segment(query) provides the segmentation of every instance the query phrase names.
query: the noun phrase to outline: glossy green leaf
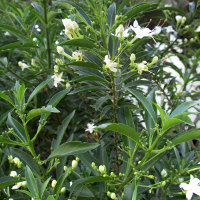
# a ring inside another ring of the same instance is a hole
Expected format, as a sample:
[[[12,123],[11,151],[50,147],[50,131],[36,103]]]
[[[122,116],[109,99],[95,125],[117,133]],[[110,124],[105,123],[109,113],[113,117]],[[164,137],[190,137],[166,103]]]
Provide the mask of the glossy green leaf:
[[[191,101],[189,102],[185,102],[180,105],[174,109],[172,113],[170,114],[170,118],[172,118],[174,116],[184,112],[190,108],[191,107],[199,103],[200,103],[200,101]]]
[[[66,45],[75,46],[89,48],[93,48],[95,47],[95,43],[89,40],[83,39],[71,39],[73,40],[69,40],[65,42],[61,43],[61,45]]]
[[[147,111],[150,115],[152,119],[154,122],[155,124],[157,120],[156,119],[156,114],[154,110],[152,105],[143,94],[138,91],[130,89],[130,88],[125,87],[125,89],[137,98],[143,105]]]
[[[36,175],[40,177],[41,173],[40,175],[40,170],[38,165],[29,154],[22,150],[15,148],[11,148],[11,152],[13,157],[17,157],[24,163],[25,167],[26,165],[29,166],[29,167],[35,174]]]
[[[98,86],[83,86],[83,87],[75,89],[69,93],[70,95],[85,91],[101,90],[106,90],[106,88]]]
[[[13,102],[10,97],[7,96],[7,95],[0,91],[0,98],[1,98],[8,102],[9,103],[10,103],[14,108],[15,106]]]
[[[178,134],[178,136],[173,139],[172,142],[172,146],[174,146],[183,142],[185,142],[195,139],[199,139],[200,137],[200,129],[195,129],[191,130]]]
[[[82,18],[80,19],[89,25],[91,26],[92,24],[90,18],[88,16],[81,7],[74,3],[70,1],[65,0],[63,1],[56,1],[56,5],[57,4],[60,6],[64,7],[68,10],[69,9],[68,6],[65,5],[68,4],[74,7],[80,14],[80,16],[78,17]]]
[[[24,39],[24,36],[22,32],[10,25],[4,24],[0,24],[0,28],[5,30],[12,34],[13,34],[19,38],[22,39]]]
[[[11,177],[7,176],[3,177],[0,177],[0,189],[4,189],[4,188],[9,186],[12,185],[13,185],[18,182],[18,179],[16,178]]]
[[[32,195],[34,195],[34,197],[39,197],[39,193],[36,180],[34,176],[33,175],[33,174],[31,170],[28,166],[26,166],[25,173],[25,177],[27,182],[27,186]]]
[[[110,124],[103,124],[99,126],[95,127],[98,129],[103,129],[116,132],[126,136],[131,139],[135,142],[140,146],[142,147],[142,145],[139,140],[139,135],[135,130],[135,129],[127,125],[119,123],[112,123]]]
[[[16,42],[12,42],[14,43],[10,43],[0,47],[0,50],[9,50],[17,48],[19,49],[26,48],[38,48],[38,47],[34,45],[36,44],[30,43],[26,43]]]
[[[0,143],[5,144],[9,144],[21,146],[25,146],[25,144],[23,143],[18,142],[14,141],[9,138],[4,136],[0,136]]]
[[[98,147],[100,145],[97,143],[89,143],[77,141],[73,141],[71,142],[67,142],[61,145],[56,149],[52,152],[48,158],[48,160],[56,157],[60,157],[70,155],[76,155],[81,154],[94,149]]]
[[[26,136],[23,126],[16,120],[12,117],[11,118],[11,113],[9,113],[8,116],[7,121],[6,123],[9,128],[13,128],[13,130],[15,133],[18,139],[24,142],[27,142]]]
[[[108,14],[107,19],[108,24],[111,28],[113,26],[115,22],[116,10],[116,4],[114,3],[112,3],[109,7],[107,11]]]
[[[50,177],[42,184],[41,191],[41,198],[42,198],[46,189],[48,184],[51,179],[51,177]]]
[[[79,66],[84,67],[90,69],[101,70],[102,71],[102,69],[100,67],[100,66],[93,62],[86,62],[82,61],[79,61],[75,62],[70,62],[65,65]]]
[[[36,94],[37,95],[47,84],[51,82],[52,79],[48,79],[38,85],[34,90],[29,97],[27,101],[27,106]]]
[[[61,126],[58,128],[57,133],[57,138],[55,142],[54,142],[52,146],[53,146],[53,149],[56,149],[60,144],[67,128],[72,118],[74,117],[75,111],[74,111],[68,115],[62,122]]]
[[[148,11],[152,10],[156,8],[158,4],[140,4],[136,6],[129,10],[125,15],[127,17],[126,20],[131,19],[129,18],[133,18],[142,12]]]
[[[52,112],[57,113],[60,111],[58,110],[54,107],[50,106],[45,107],[47,108],[33,109],[28,112],[26,120],[28,120],[25,122],[27,122],[36,117],[43,114],[44,113],[50,113]]]
[[[72,82],[77,82],[88,81],[103,82],[107,82],[105,83],[109,82],[105,79],[98,76],[83,76],[85,75],[77,77],[73,79],[72,78]]]

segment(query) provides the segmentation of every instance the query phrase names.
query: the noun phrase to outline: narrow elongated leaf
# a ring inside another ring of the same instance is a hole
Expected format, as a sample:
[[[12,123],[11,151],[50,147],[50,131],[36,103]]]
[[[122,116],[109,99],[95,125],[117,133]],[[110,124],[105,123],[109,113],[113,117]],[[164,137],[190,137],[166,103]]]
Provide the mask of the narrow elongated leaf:
[[[141,12],[148,11],[156,8],[158,4],[140,4],[136,6],[129,10],[125,15],[127,18],[125,19],[129,20],[127,19],[132,18],[136,16]]]
[[[35,95],[37,95],[47,84],[51,82],[52,79],[48,79],[38,85],[31,94],[28,99],[27,104],[28,105]]]
[[[109,26],[112,27],[115,22],[116,10],[116,4],[114,3],[110,5],[107,11],[108,15],[107,17],[107,21]]]
[[[27,122],[36,117],[44,113],[52,113],[50,112],[58,113],[59,112],[55,107],[54,109],[51,105],[51,108],[47,106],[46,108],[34,109],[32,109],[32,110],[28,112],[27,117]]]
[[[70,95],[85,91],[96,90],[106,90],[106,88],[98,86],[83,86],[83,87],[75,89],[69,93]]]
[[[40,175],[40,170],[38,165],[37,164],[29,154],[24,151],[21,150],[16,148],[11,148],[11,152],[13,156],[13,157],[17,157],[23,162],[25,166],[28,165],[33,172],[40,177],[41,173]]]
[[[82,75],[84,76],[80,76],[73,79],[72,82],[77,82],[88,81],[103,82],[107,82],[105,83],[109,82],[105,79],[98,76],[88,76]]]
[[[42,198],[45,191],[49,182],[51,179],[51,177],[50,177],[42,184],[41,191],[41,198]]]
[[[195,129],[191,130],[181,133],[176,137],[172,140],[172,146],[174,146],[183,142],[186,142],[191,140],[200,138],[200,129]]]
[[[54,144],[53,142],[53,149],[56,149],[59,145],[61,142],[67,128],[69,124],[75,113],[75,111],[74,111],[66,117],[62,122],[62,123],[57,132],[57,138],[55,142]]]
[[[70,195],[72,194],[75,188],[81,185],[92,184],[90,183],[100,182],[104,182],[109,180],[112,178],[108,177],[94,176],[89,176],[91,177],[83,178],[79,179],[74,182],[70,190]]]
[[[184,112],[190,108],[191,107],[199,103],[200,103],[200,101],[191,101],[189,102],[185,102],[180,105],[177,107],[175,109],[170,115],[170,119],[171,118],[174,116]]]
[[[7,31],[12,34],[13,34],[18,37],[18,38],[23,39],[24,37],[23,33],[19,31],[19,30],[14,28],[13,26],[5,24],[0,24],[0,28],[1,28]]]
[[[25,146],[25,144],[23,143],[18,142],[14,141],[7,137],[1,136],[0,137],[0,143],[5,144],[9,144],[21,146]]]
[[[82,21],[86,22],[88,25],[92,26],[91,20],[90,19],[86,13],[85,13],[83,9],[76,4],[72,2],[68,1],[64,0],[66,1],[56,1],[56,5],[57,4],[60,6],[64,7],[68,9],[65,4],[69,4],[77,9],[77,10],[80,14]]]
[[[0,177],[0,189],[2,189],[6,187],[14,184],[18,182],[18,179],[16,178],[11,177],[7,176],[3,177]]]
[[[75,62],[70,62],[65,65],[79,66],[91,69],[101,70],[102,71],[102,69],[100,67],[100,66],[93,62],[88,62],[79,61]]]
[[[128,137],[138,144],[138,145],[142,147],[142,145],[139,140],[139,134],[131,127],[127,125],[119,123],[112,123],[110,124],[105,124],[95,127],[98,129],[103,129],[111,131],[117,132]]]
[[[37,187],[37,183],[35,177],[34,177],[32,172],[28,166],[26,166],[25,173],[26,180],[27,182],[27,186],[29,190],[35,197],[39,197],[39,192]]]
[[[6,123],[9,128],[13,128],[13,130],[17,136],[17,139],[19,139],[24,142],[27,142],[26,136],[23,126],[16,120],[12,117],[11,118],[11,113],[9,113],[8,116],[7,121]]]
[[[143,105],[150,115],[154,122],[155,124],[156,120],[156,115],[152,105],[146,98],[143,94],[135,90],[133,90],[129,88],[125,87],[125,89],[137,98]]]
[[[12,42],[14,43],[10,43],[0,47],[0,50],[8,50],[18,48],[18,49],[27,48],[37,48],[39,47],[35,46],[36,45],[32,43],[28,43],[16,42]]]
[[[69,40],[65,42],[61,43],[61,45],[68,45],[82,47],[90,48],[94,48],[95,47],[95,43],[89,40],[83,39],[71,39],[73,40]]]
[[[4,99],[6,101],[11,104],[11,105],[15,107],[14,103],[13,102],[10,97],[9,97],[5,94],[0,91],[0,98]]]
[[[77,141],[73,141],[71,142],[67,142],[61,145],[56,149],[52,152],[48,158],[48,160],[52,158],[65,156],[68,155],[76,155],[81,154],[94,149],[98,147],[100,145],[97,143],[88,143]]]

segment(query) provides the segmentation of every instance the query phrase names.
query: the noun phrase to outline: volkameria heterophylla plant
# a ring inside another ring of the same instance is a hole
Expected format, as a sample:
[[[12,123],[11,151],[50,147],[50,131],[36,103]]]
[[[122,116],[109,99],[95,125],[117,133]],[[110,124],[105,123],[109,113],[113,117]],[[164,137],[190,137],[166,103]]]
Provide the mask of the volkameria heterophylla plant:
[[[200,186],[199,174],[200,166],[199,144],[200,130],[197,125],[199,109],[199,97],[193,89],[189,91],[189,83],[198,82],[199,78],[193,74],[199,65],[199,51],[194,48],[193,53],[186,41],[181,43],[179,39],[190,34],[194,34],[194,40],[199,43],[198,31],[194,31],[198,23],[198,3],[188,4],[189,8],[194,10],[186,15],[182,10],[161,2],[136,4],[134,1],[114,2],[88,0],[84,1],[45,1],[35,2],[24,11],[11,3],[7,5],[3,2],[3,6],[12,12],[7,20],[11,25],[2,24],[0,26],[22,42],[17,41],[11,44],[0,47],[7,57],[1,59],[1,64],[14,78],[15,83],[9,82],[11,87],[0,92],[1,100],[5,106],[2,113],[0,142],[1,146],[1,157],[0,186],[2,199],[30,199],[39,200],[78,199],[148,200],[159,199],[198,199]],[[186,63],[183,72],[171,61],[175,56]],[[179,74],[183,81],[181,88],[177,87],[182,83],[166,71],[169,66]],[[8,67],[15,62],[16,71]],[[18,28],[13,25],[14,20],[19,21]],[[159,13],[156,18],[152,17],[155,11]],[[21,44],[22,51],[17,50]],[[198,116],[195,120],[190,116]],[[194,56],[189,60],[190,55]],[[190,24],[192,20],[196,22]]]

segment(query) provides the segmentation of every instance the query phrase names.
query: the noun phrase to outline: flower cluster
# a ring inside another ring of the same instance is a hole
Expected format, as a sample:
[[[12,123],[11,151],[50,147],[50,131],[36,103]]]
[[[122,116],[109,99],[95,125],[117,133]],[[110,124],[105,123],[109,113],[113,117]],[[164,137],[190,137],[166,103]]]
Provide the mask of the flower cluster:
[[[106,62],[105,69],[108,69],[113,72],[117,72],[117,68],[118,64],[117,62],[114,62],[109,59],[108,55],[106,55],[104,60],[105,64]]]
[[[62,22],[65,28],[65,33],[69,39],[72,39],[72,35],[75,39],[77,36],[80,36],[79,31],[79,27],[77,23],[76,22],[66,18],[67,19],[63,19]]]

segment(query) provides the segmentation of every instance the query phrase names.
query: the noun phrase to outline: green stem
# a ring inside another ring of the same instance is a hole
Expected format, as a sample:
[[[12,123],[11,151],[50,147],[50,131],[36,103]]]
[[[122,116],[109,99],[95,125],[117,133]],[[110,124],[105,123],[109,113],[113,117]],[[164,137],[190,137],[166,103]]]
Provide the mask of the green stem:
[[[43,8],[44,12],[45,24],[46,40],[47,44],[46,43],[47,47],[47,54],[48,64],[48,68],[51,69],[51,52],[50,43],[49,30],[48,25],[47,10],[47,1],[49,0],[43,0]]]
[[[135,178],[134,185],[134,189],[132,197],[132,200],[137,200],[137,191],[138,185],[136,180]]]

